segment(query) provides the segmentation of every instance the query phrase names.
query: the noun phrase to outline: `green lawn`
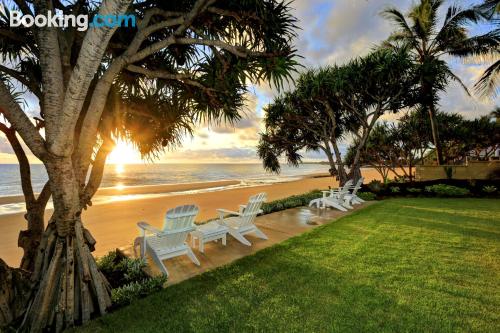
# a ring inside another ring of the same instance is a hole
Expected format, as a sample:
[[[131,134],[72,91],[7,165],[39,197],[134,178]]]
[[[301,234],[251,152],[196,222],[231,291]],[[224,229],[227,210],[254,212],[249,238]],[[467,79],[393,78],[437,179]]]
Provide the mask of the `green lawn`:
[[[483,199],[397,199],[380,202],[344,218],[224,267],[176,285],[93,322],[79,331],[84,332],[240,332],[244,331],[297,332],[500,332],[500,201]]]

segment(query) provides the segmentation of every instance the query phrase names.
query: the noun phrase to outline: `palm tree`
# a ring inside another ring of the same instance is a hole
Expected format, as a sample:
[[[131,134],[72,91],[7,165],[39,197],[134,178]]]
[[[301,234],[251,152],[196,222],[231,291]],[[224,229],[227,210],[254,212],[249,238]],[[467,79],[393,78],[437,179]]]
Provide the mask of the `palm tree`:
[[[392,7],[383,11],[382,15],[397,25],[398,29],[391,34],[384,46],[395,47],[402,45],[408,46],[415,62],[419,69],[420,101],[423,110],[427,112],[430,118],[433,138],[439,165],[444,162],[436,118],[436,106],[439,101],[439,93],[443,91],[451,80],[458,82],[469,95],[468,90],[459,77],[454,74],[444,59],[448,55],[465,57],[475,53],[479,54],[485,50],[490,50],[500,44],[500,39],[494,34],[487,34],[470,38],[465,27],[469,23],[476,23],[483,19],[481,12],[476,8],[465,9],[455,6],[448,7],[443,23],[439,24],[438,13],[445,0],[421,0],[418,4],[414,5],[406,15],[397,9]]]
[[[498,92],[500,81],[500,47],[485,50],[481,53],[477,54],[481,60],[489,60],[493,61],[493,64],[487,68],[481,77],[475,85],[475,88],[478,93],[483,96],[490,96],[494,98],[498,96]],[[500,0],[485,0],[483,4],[479,5],[477,8],[483,15],[486,20],[491,23],[494,28],[489,34],[500,36]]]

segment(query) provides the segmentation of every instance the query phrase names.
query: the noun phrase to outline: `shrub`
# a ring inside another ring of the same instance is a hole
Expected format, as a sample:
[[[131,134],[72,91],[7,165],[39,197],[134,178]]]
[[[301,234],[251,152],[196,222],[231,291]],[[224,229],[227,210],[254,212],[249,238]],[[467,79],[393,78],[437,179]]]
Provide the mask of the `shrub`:
[[[392,187],[390,187],[390,191],[393,193],[400,193],[401,191],[400,192],[400,187],[396,186]]]
[[[273,212],[280,211],[286,209],[304,206],[308,205],[311,200],[316,199],[322,196],[321,191],[315,190],[308,193],[301,195],[296,195],[292,196],[282,199],[269,202],[263,204],[262,209],[265,215]]]
[[[111,297],[113,304],[117,306],[121,306],[129,304],[136,299],[141,298],[150,294],[154,292],[162,289],[164,284],[167,280],[167,277],[164,275],[160,275],[155,277],[150,278],[146,278],[139,281],[132,282],[121,287],[112,290]]]
[[[414,193],[417,194],[422,192],[422,189],[416,188],[409,188],[406,190],[410,193]]]
[[[370,192],[358,192],[357,195],[360,198],[366,201],[371,201],[376,199],[376,195],[374,193]]]
[[[125,257],[115,250],[97,260],[97,264],[99,269],[106,277],[112,288],[117,288],[131,282],[140,281],[148,278],[148,275],[143,271],[147,264],[144,259],[137,259]]]
[[[372,192],[377,193],[378,193],[382,190],[383,186],[381,181],[377,180],[372,180],[368,185],[368,187]]]
[[[438,185],[434,185],[425,187],[426,192],[434,193],[438,196],[443,197],[461,197],[466,196],[470,194],[470,191],[467,189],[445,184],[436,184]]]
[[[112,302],[114,306],[120,306],[128,304],[135,299],[145,296],[155,291],[160,290],[168,278],[163,275],[151,278],[145,273],[144,269],[147,265],[146,261],[142,259],[137,259],[125,257],[118,251],[112,251],[97,260],[98,267],[106,277],[112,288],[111,293]]]
[[[498,189],[494,186],[490,185],[487,185],[482,188],[482,191],[488,194],[492,194],[496,192],[497,190]]]

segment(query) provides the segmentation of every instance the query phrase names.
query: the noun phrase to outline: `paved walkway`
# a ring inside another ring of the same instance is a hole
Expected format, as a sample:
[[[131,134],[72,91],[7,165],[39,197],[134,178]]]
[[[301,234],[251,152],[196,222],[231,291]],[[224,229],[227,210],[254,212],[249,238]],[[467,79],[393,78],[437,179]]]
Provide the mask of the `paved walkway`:
[[[205,253],[200,253],[197,248],[192,249],[202,265],[198,266],[195,265],[185,256],[178,257],[164,261],[169,273],[168,285],[175,284],[207,271],[230,263],[238,259],[254,253],[260,250],[281,242],[289,238],[299,235],[320,225],[329,223],[339,218],[369,205],[371,203],[365,203],[362,205],[356,205],[353,211],[343,212],[332,209],[323,210],[319,209],[302,207],[298,208],[290,209],[261,216],[256,218],[256,223],[261,230],[268,236],[268,240],[258,239],[251,234],[244,236],[253,244],[250,247],[242,244],[228,234],[227,239],[227,245],[223,246],[220,242],[210,242],[205,244]],[[160,274],[159,270],[148,257],[149,267],[153,275]],[[133,251],[131,246],[120,248],[127,256],[134,256]],[[310,218],[306,218],[309,214]]]

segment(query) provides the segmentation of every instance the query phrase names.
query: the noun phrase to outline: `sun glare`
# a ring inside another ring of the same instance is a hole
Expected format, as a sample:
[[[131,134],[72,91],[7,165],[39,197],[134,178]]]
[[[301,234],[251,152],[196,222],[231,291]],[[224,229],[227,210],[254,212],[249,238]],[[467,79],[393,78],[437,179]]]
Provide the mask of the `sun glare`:
[[[123,173],[125,170],[124,165],[129,164],[140,163],[141,161],[140,154],[134,149],[132,145],[120,140],[117,143],[115,147],[108,157],[107,162],[109,164],[116,164],[115,169],[116,173]]]
[[[125,171],[125,165],[123,164],[116,164],[115,167],[115,173],[119,174],[123,174]]]

